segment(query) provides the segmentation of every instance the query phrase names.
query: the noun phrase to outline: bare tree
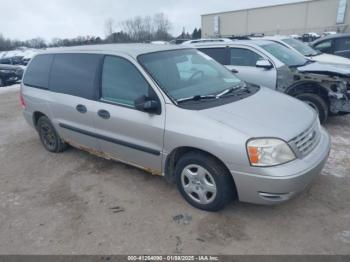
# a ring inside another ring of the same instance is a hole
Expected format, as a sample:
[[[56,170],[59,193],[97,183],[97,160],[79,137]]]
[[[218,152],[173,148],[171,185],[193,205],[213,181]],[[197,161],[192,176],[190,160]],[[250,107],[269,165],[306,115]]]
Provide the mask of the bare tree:
[[[167,40],[171,37],[169,31],[171,27],[171,23],[163,13],[155,14],[154,17],[147,16],[143,17],[139,16],[127,20],[121,23],[124,32],[129,36],[132,41],[140,42],[156,40]]]
[[[108,18],[105,22],[105,33],[106,37],[110,36],[113,32],[114,34],[114,20],[112,18]]]
[[[168,40],[169,36],[169,32],[172,26],[170,21],[169,20],[164,14],[165,13],[158,13],[154,15],[153,21],[155,29],[155,36],[157,39],[158,40]]]
[[[43,48],[47,46],[45,40],[43,38],[37,37],[38,38],[34,38],[26,41],[26,46],[33,48]]]

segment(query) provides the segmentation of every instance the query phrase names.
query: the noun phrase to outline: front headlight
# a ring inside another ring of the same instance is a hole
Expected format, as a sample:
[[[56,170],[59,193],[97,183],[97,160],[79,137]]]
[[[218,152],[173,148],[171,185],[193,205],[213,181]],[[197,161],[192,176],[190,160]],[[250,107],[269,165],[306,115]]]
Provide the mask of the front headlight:
[[[252,139],[248,141],[247,145],[247,149],[249,160],[252,166],[259,166],[263,167],[279,165],[294,160],[296,157],[294,153],[291,149],[287,143],[282,140],[274,138],[260,138],[258,139]]]

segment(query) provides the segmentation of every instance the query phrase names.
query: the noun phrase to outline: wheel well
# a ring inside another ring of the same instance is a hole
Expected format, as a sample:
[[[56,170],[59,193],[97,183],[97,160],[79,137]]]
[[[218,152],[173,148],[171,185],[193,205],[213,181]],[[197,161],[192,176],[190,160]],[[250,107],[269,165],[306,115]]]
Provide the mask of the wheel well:
[[[176,165],[180,158],[185,154],[189,152],[198,152],[211,157],[213,158],[221,164],[226,170],[229,175],[231,173],[230,172],[226,165],[218,158],[212,154],[203,150],[197,148],[189,147],[180,147],[175,149],[167,156],[167,158],[165,164],[165,177],[168,181],[173,182],[174,180],[174,173]],[[231,174],[230,176],[235,186],[234,180]]]
[[[40,117],[45,116],[46,116],[46,115],[38,111],[36,111],[35,113],[34,111],[33,118],[33,123],[36,128],[37,124],[37,123]]]
[[[288,90],[286,93],[294,97],[300,94],[307,93],[317,94],[318,95],[325,100],[325,101],[329,106],[329,101],[328,90],[317,83],[311,82],[304,82],[306,83],[299,84],[288,89]]]

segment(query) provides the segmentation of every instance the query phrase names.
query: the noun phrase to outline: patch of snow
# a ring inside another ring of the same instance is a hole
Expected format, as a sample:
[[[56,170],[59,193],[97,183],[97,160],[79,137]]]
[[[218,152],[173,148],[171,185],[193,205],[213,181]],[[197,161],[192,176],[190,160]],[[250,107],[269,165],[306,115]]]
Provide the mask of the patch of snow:
[[[43,51],[39,49],[21,48],[23,49],[19,49],[8,51],[6,51],[0,52],[0,58],[10,58],[16,56],[23,56],[23,58],[31,58],[35,55],[40,52],[42,52]]]
[[[337,238],[341,240],[342,242],[346,243],[350,243],[350,231],[348,230],[346,231],[342,231],[342,232],[337,234]]]
[[[20,84],[14,84],[14,85],[2,87],[0,87],[0,95],[6,93],[14,92],[18,92],[20,88]]]

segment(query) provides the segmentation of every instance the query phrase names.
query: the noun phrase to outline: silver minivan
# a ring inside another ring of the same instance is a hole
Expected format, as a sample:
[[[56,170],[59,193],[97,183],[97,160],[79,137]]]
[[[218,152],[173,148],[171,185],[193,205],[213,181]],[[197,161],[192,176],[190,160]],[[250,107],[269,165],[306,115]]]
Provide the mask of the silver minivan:
[[[324,166],[330,150],[330,137],[321,126],[315,111],[303,103],[291,97],[260,86],[245,83],[210,57],[192,48],[145,44],[128,44],[124,45],[106,45],[53,49],[34,57],[26,70],[21,88],[20,97],[25,120],[36,129],[43,145],[50,152],[62,152],[70,145],[109,159],[115,159],[141,168],[156,175],[161,175],[170,181],[175,181],[181,194],[189,203],[198,208],[211,211],[219,210],[234,199],[257,204],[273,204],[288,200],[307,187]]]

